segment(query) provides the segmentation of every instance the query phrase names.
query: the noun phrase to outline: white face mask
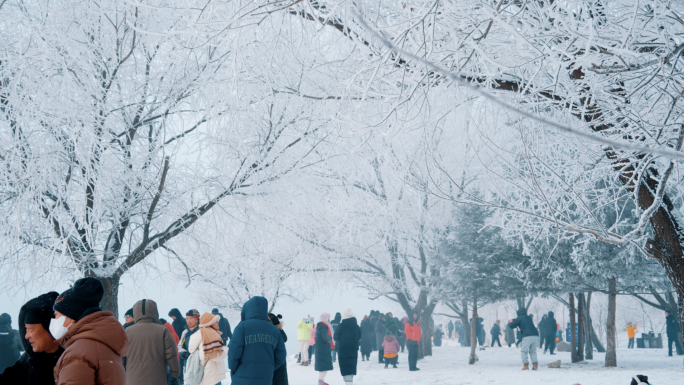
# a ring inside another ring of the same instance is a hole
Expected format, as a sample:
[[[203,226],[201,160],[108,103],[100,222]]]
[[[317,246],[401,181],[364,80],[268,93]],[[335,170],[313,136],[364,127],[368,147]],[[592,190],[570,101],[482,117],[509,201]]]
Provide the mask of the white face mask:
[[[67,327],[63,327],[66,320],[66,316],[62,316],[56,319],[51,319],[49,327],[49,331],[55,340],[62,338],[68,332],[70,325]]]

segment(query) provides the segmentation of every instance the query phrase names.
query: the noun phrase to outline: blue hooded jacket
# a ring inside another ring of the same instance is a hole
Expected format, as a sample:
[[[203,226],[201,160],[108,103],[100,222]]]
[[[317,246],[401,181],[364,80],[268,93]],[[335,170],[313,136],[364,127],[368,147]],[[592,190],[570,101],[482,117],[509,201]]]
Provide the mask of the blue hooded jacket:
[[[286,362],[286,350],[284,341],[278,328],[268,320],[268,302],[265,297],[253,297],[244,304],[241,315],[241,321],[235,329],[229,344],[228,359],[229,368],[231,372],[231,380],[233,385],[271,385],[274,371]]]

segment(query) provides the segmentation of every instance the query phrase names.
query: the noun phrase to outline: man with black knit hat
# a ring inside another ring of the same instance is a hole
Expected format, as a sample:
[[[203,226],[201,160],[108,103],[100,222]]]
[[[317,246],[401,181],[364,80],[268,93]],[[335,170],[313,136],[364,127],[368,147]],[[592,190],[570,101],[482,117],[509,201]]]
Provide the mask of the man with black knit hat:
[[[67,290],[57,298],[53,307],[55,316],[50,325],[50,332],[56,338],[56,342],[65,349],[55,368],[54,375],[56,385],[76,384],[83,385],[124,385],[127,381],[121,356],[127,355],[128,339],[125,331],[112,312],[100,310],[99,304],[104,294],[104,289],[98,278],[86,277],[76,281],[73,287]]]
[[[200,315],[197,309],[190,309],[186,314],[186,329],[182,333],[179,341],[178,348],[178,353],[180,358],[181,372],[180,380],[181,384],[184,382],[184,372],[185,362],[190,355],[188,349],[188,345],[191,337],[195,332],[199,331],[199,323]]]
[[[135,324],[133,312],[133,311],[132,307],[131,309],[127,310],[125,314],[124,313],[124,318],[125,322],[123,326],[125,330],[126,329]]]
[[[227,345],[228,338],[232,338],[232,334],[230,325],[227,319],[221,314],[217,308],[213,308],[212,313],[214,315],[218,315],[220,316],[219,325],[219,331],[221,332],[221,336],[224,344]]]
[[[19,336],[25,352],[17,362],[0,374],[0,383],[4,385],[51,385],[55,384],[53,372],[56,364],[64,350],[55,341],[49,330],[50,321],[53,317],[53,304],[59,294],[55,292],[49,292],[30,300],[20,308],[19,319]]]
[[[20,340],[18,331],[11,328],[11,316],[6,313],[0,314],[0,372],[11,366],[20,358],[20,351],[23,351],[22,345]]]

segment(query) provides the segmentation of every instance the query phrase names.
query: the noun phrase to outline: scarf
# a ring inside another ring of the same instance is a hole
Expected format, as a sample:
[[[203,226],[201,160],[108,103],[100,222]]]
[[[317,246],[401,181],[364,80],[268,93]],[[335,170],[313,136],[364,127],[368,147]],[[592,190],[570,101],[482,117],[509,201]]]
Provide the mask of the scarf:
[[[200,319],[200,330],[202,341],[202,346],[204,357],[204,361],[207,362],[220,356],[223,352],[223,347],[224,345],[220,333],[211,326],[220,320],[220,316],[205,312]]]
[[[332,337],[332,332],[332,327],[330,323],[330,314],[328,313],[323,313],[320,318],[320,322],[325,324],[328,328],[328,335]],[[329,342],[331,346],[331,350],[335,348],[335,345],[333,339],[333,337]]]

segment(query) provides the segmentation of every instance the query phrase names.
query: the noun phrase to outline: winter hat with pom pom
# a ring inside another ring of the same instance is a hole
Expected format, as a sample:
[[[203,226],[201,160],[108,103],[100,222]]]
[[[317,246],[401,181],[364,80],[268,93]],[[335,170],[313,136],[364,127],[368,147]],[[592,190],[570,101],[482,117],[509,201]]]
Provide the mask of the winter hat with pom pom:
[[[342,315],[342,320],[347,319],[354,317],[354,316],[353,312],[351,308],[346,308]]]
[[[76,281],[72,287],[61,294],[55,302],[53,309],[72,319],[79,320],[86,310],[93,308],[98,307],[104,295],[104,289],[102,284],[98,279],[91,277],[86,277]]]

